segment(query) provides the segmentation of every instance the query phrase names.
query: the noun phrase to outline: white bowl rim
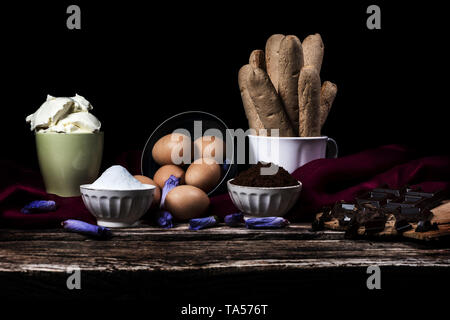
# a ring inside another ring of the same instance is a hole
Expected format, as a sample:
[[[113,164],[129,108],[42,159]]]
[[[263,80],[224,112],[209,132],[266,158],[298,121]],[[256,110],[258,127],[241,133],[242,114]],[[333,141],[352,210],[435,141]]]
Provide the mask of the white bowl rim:
[[[84,184],[79,186],[81,187],[79,188],[84,189],[96,191],[105,191],[124,192],[143,191],[145,191],[152,190],[156,188],[156,186],[148,184],[144,184],[149,186],[148,188],[140,189],[106,189],[92,188],[91,185],[93,184]]]
[[[296,181],[300,184],[294,186],[276,187],[260,187],[248,186],[244,186],[233,184],[230,182],[236,178],[233,178],[227,181],[227,185],[230,184],[233,186],[240,188],[247,188],[257,190],[280,190],[293,189],[300,188],[302,187],[302,183],[298,180]]]
[[[278,139],[280,138],[284,140],[324,140],[328,139],[328,136],[307,137],[281,137],[265,136],[251,135],[249,134],[248,136],[253,138],[268,139]]]

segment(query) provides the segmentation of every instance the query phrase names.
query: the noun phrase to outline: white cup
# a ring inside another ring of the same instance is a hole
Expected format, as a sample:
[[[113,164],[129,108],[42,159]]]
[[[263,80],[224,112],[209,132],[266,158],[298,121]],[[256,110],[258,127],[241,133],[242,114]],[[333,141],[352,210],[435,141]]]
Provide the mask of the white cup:
[[[271,162],[282,167],[290,173],[294,171],[299,167],[313,160],[324,158],[336,158],[338,154],[338,149],[336,141],[326,136],[314,137],[273,137],[249,135],[249,156],[250,163],[257,163],[258,161]]]

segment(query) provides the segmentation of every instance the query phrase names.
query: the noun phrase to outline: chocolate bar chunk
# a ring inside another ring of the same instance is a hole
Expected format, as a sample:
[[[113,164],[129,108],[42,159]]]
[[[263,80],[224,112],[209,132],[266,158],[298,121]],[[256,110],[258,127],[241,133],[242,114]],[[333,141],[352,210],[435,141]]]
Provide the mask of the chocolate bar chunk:
[[[424,232],[438,229],[437,224],[431,224],[430,220],[433,216],[431,209],[439,205],[448,194],[442,191],[432,192],[425,192],[417,188],[404,187],[404,188],[391,189],[385,186],[359,193],[355,198],[355,203],[338,202],[332,208],[327,210],[313,226],[313,228],[325,228],[324,222],[332,220],[337,221],[341,227],[345,227],[346,230],[345,237],[352,239],[358,237],[358,231],[360,227],[364,227],[366,234],[380,233],[386,229],[386,222],[393,217],[395,217],[395,229],[398,233],[402,233],[413,228],[412,223],[419,223],[415,232]]]
[[[433,216],[432,212],[430,211],[431,210],[414,207],[411,207],[407,208],[401,208],[395,212],[393,213],[397,220],[405,220],[408,222],[418,222],[422,220],[430,220]]]
[[[312,231],[317,231],[324,230],[325,228],[324,223],[331,220],[332,218],[332,209],[328,207],[324,207],[326,208],[323,208],[323,212],[319,219],[314,220],[312,224]]]
[[[347,228],[345,232],[344,237],[346,239],[354,239],[358,237],[358,231],[360,227],[360,224],[355,220],[357,219],[352,219]]]
[[[339,221],[339,225],[342,226],[347,226],[351,221],[353,217],[352,217],[349,215],[345,215],[338,220]]]
[[[356,212],[358,207],[354,204],[340,202],[335,204],[329,213],[330,217],[337,218],[338,220],[343,219],[346,217],[351,219]]]
[[[395,228],[397,232],[402,233],[408,230],[412,229],[411,223],[410,225],[406,219],[400,219],[402,220],[397,220],[395,224]]]
[[[365,232],[366,234],[370,234],[382,232],[385,228],[386,218],[382,217],[377,217],[379,218],[376,218],[366,222],[364,226],[365,228]]]
[[[364,194],[360,197],[356,197],[356,201],[359,206],[362,206],[366,204],[369,204],[377,208],[381,208],[382,207],[387,203],[389,196],[388,194],[375,192],[369,192],[365,194]]]
[[[320,219],[315,219],[312,223],[311,227],[312,231],[320,231],[325,229],[324,222]]]
[[[382,193],[392,195],[390,196],[399,198],[401,194],[403,194],[406,189],[405,188],[401,189],[396,189],[380,188],[376,188],[371,191],[373,192]]]
[[[438,226],[437,223],[430,224],[432,223],[428,220],[422,221],[424,220],[420,221],[419,221],[417,226],[415,232],[425,232],[434,230],[438,230]]]

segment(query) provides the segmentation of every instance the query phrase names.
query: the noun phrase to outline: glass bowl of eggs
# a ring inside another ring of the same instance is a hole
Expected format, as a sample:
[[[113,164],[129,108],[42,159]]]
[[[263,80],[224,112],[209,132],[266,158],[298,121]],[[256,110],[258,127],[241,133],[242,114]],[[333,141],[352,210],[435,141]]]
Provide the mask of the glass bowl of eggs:
[[[189,111],[175,115],[161,123],[153,132],[148,139],[141,157],[141,169],[142,175],[150,179],[152,183],[162,189],[171,175],[180,179],[180,187],[175,192],[171,191],[174,195],[180,193],[184,205],[174,207],[189,207],[187,200],[195,202],[192,198],[198,198],[198,203],[204,202],[205,197],[221,193],[227,192],[226,182],[237,174],[237,166],[234,160],[235,154],[233,136],[224,122],[214,115],[201,111]],[[194,213],[173,213],[176,218],[183,220],[199,216],[205,212],[202,208],[192,208],[192,211],[201,211]],[[167,196],[168,204],[173,203],[172,197]]]

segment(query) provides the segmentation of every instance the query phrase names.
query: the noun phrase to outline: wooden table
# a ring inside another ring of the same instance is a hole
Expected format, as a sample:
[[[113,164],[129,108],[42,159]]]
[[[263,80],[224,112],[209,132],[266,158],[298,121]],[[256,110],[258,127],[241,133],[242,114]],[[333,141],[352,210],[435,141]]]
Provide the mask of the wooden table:
[[[338,292],[367,293],[367,267],[373,265],[381,267],[382,291],[411,288],[448,287],[450,276],[450,251],[448,243],[384,242],[345,240],[342,232],[334,231],[311,232],[309,224],[291,224],[288,228],[279,230],[248,230],[244,228],[231,228],[223,226],[199,231],[190,231],[185,224],[169,230],[150,227],[142,227],[114,230],[114,238],[107,241],[92,240],[78,234],[68,233],[63,230],[20,230],[0,229],[0,296],[63,299],[69,298],[90,299],[98,298],[163,300],[167,297],[181,301],[216,301],[220,299],[232,299],[254,301],[261,303],[282,297],[298,297],[299,291],[313,294],[323,292]],[[67,290],[68,267],[80,267],[82,290]]]

